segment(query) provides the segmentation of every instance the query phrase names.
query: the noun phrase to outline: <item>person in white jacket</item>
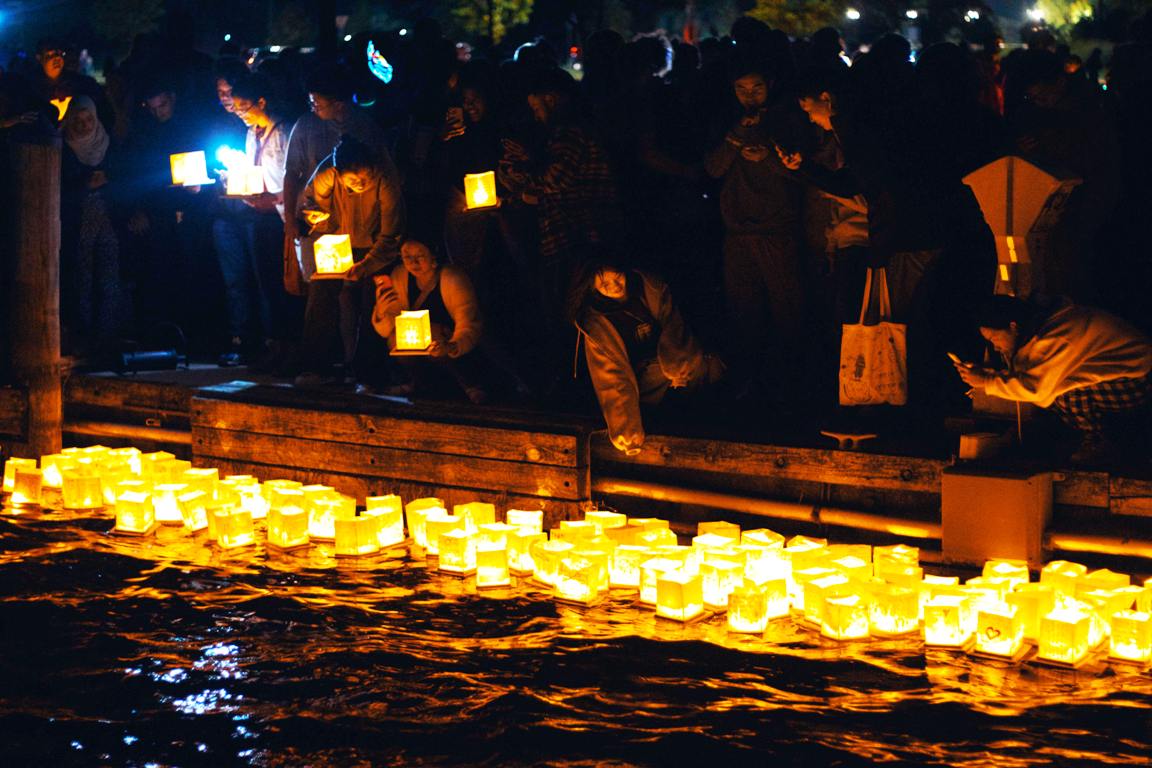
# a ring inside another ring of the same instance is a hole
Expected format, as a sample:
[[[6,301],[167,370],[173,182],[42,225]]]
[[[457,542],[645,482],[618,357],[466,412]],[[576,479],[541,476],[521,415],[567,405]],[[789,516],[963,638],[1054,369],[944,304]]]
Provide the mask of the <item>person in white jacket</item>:
[[[998,370],[956,361],[957,372],[968,385],[1004,399],[1030,403],[1056,412],[1066,424],[1079,432],[1083,441],[1073,459],[1090,462],[1105,457],[1112,446],[1111,426],[1118,432],[1133,426],[1148,413],[1152,397],[1152,341],[1141,332],[1108,312],[1060,300],[1048,306],[1007,296],[993,296],[978,313],[977,321],[982,335],[1004,359],[1006,368]]]
[[[452,265],[441,265],[426,243],[410,238],[400,248],[401,262],[386,276],[376,278],[376,300],[371,320],[376,332],[387,340],[390,348],[395,349],[395,320],[401,311],[424,309],[429,311],[433,338],[428,360],[408,357],[404,362],[411,380],[389,390],[394,394],[412,394],[429,371],[424,363],[440,364],[456,380],[472,402],[479,403],[487,400],[481,367],[472,354],[480,340],[483,328],[478,302],[473,285],[464,271]]]

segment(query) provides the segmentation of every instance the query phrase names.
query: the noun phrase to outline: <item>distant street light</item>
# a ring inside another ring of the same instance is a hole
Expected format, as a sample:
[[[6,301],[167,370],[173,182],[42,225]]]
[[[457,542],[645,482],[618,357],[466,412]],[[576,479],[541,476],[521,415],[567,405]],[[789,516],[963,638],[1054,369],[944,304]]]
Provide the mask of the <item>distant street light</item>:
[[[846,18],[851,21],[856,21],[860,20],[861,16],[860,11],[854,8],[848,8],[845,14]]]
[[[917,20],[919,15],[918,11],[913,9],[908,9],[905,13],[906,18],[912,20]]]
[[[979,11],[974,9],[969,9],[965,15],[965,20],[969,22],[973,22],[980,19],[980,15]]]
[[[1034,7],[1027,10],[1026,13],[1028,17],[1031,21],[1039,23],[1044,21],[1045,19],[1043,10],[1038,7]]]

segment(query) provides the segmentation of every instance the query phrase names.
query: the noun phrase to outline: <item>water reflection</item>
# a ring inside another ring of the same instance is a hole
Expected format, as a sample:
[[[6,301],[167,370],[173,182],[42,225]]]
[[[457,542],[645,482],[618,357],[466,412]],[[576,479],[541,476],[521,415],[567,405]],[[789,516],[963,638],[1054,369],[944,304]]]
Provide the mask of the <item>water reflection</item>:
[[[889,762],[1018,766],[1082,764],[1146,765],[1152,749],[1152,679],[1135,671],[1100,665],[1071,670],[983,661],[924,647],[916,638],[850,643],[828,641],[787,621],[774,622],[763,636],[729,634],[720,618],[688,624],[666,621],[618,593],[591,609],[559,604],[530,583],[479,592],[470,581],[443,575],[395,552],[359,561],[337,560],[328,546],[287,554],[250,550],[222,553],[173,529],[161,529],[155,539],[108,536],[109,519],[89,513],[31,513],[0,517],[0,606],[4,643],[0,661],[0,719],[14,763],[59,763],[59,755],[80,755],[92,763],[319,765],[411,763],[577,763],[762,762],[772,756],[807,765]]]

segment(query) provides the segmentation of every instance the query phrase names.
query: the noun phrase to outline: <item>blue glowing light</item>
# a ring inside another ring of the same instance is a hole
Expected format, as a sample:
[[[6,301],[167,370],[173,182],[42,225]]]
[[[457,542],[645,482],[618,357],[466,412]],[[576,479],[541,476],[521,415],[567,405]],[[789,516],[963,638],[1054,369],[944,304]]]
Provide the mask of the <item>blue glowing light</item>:
[[[376,78],[386,84],[390,83],[393,77],[393,67],[379,50],[375,47],[374,42],[370,40],[367,46],[367,57],[369,70]]]

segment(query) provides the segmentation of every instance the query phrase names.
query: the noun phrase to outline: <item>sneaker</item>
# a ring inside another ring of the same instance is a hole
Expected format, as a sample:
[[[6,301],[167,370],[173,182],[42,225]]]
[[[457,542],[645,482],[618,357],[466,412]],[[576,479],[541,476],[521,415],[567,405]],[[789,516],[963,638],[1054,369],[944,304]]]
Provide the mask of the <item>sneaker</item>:
[[[217,360],[218,367],[236,367],[248,364],[247,356],[243,353],[241,340],[238,338],[233,338],[229,349],[222,353]]]

